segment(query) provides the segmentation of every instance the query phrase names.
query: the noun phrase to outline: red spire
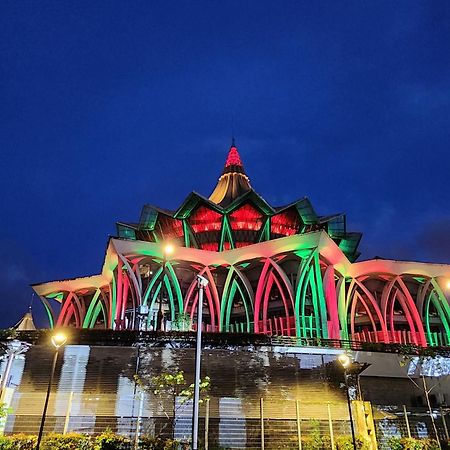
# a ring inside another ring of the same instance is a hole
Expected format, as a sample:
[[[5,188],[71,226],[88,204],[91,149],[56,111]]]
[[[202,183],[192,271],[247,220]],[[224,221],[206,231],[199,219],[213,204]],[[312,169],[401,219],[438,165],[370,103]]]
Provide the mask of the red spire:
[[[242,162],[233,138],[233,140],[228,154],[223,172],[216,187],[210,197],[209,197],[211,201],[222,206],[226,206],[246,192],[252,189],[250,185],[248,177],[246,176]]]
[[[237,149],[234,145],[232,145],[229,151],[227,159],[225,165],[226,168],[230,166],[238,166],[243,167],[243,165],[241,161],[240,156]]]

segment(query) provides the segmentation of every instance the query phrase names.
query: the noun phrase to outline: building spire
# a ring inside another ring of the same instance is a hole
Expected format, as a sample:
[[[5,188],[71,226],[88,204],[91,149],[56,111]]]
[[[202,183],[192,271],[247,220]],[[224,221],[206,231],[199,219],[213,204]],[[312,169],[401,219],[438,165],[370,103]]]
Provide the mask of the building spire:
[[[243,166],[242,162],[233,138],[231,147],[230,148],[225,165],[224,173],[228,172],[227,171],[227,168],[231,166],[236,166],[234,169],[235,171],[237,166],[242,169],[242,173],[244,173]]]
[[[217,185],[209,198],[213,202],[222,206],[226,206],[246,192],[252,189],[248,178],[246,174],[237,148],[235,144],[235,140],[233,135],[231,146],[229,150],[224,169],[222,174],[218,181]]]
[[[30,305],[29,309],[19,321],[17,324],[12,327],[18,331],[31,331],[36,330],[36,326],[35,326],[32,314],[32,309]]]

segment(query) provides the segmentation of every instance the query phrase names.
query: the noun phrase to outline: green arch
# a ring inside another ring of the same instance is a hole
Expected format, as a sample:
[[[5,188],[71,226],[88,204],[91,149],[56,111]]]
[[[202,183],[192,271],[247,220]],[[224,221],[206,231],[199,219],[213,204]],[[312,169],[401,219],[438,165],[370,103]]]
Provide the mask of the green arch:
[[[240,275],[238,271],[234,266],[230,266],[229,269],[224,286],[221,305],[220,318],[220,331],[224,330],[228,332],[230,327],[230,323],[231,313],[234,297],[236,293],[236,290],[238,290],[243,300],[244,307],[246,314],[246,324],[247,332],[251,332],[251,323],[249,311],[249,303],[252,310],[253,306],[251,303],[251,296],[244,283],[245,291],[241,288],[237,279],[233,279],[234,272],[239,279]]]

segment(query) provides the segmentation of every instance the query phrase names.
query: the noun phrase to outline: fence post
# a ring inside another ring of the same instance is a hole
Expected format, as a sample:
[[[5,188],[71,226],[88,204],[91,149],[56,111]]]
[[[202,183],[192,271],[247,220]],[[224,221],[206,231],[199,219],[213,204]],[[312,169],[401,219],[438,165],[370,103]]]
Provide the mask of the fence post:
[[[262,396],[260,399],[260,418],[261,438],[261,450],[264,450],[265,446],[264,437],[264,402]]]
[[[299,450],[302,450],[301,434],[301,430],[300,411],[300,404],[298,400],[296,402],[296,412],[297,426],[298,444]]]
[[[138,449],[139,444],[139,440],[141,429],[141,420],[143,411],[144,403],[144,397],[145,393],[143,390],[139,390],[139,402],[138,415],[136,423],[135,437],[134,448]],[[135,399],[133,399],[134,403]]]
[[[74,394],[72,390],[69,395],[67,406],[65,419],[63,431],[63,434],[66,434],[68,430],[70,418],[72,403]]]
[[[442,407],[440,407],[440,411],[441,417],[443,424],[445,434],[447,442],[448,441],[450,440],[450,439],[447,425],[444,413]]]
[[[407,428],[408,438],[411,438],[411,433],[410,428],[409,421],[407,413],[406,405],[403,405],[403,408],[405,420],[406,426]]]
[[[208,450],[209,444],[208,445],[209,433],[209,424],[210,406],[210,398],[206,399],[205,423],[205,428],[204,445],[204,449],[207,450]]]
[[[331,409],[329,401],[327,404],[328,414],[329,427],[331,443],[331,449],[334,450],[335,446],[334,441],[334,436],[332,420],[331,413]]]

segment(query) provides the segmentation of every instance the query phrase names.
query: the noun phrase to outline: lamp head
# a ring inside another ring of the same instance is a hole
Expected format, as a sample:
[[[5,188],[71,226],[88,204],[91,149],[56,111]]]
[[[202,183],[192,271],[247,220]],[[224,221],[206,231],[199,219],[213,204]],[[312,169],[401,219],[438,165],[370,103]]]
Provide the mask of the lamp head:
[[[351,363],[351,358],[346,354],[342,354],[338,356],[338,360],[343,367],[345,369],[349,367]]]
[[[53,343],[54,347],[58,349],[59,348],[65,344],[67,340],[67,336],[65,334],[61,333],[57,333],[51,337],[52,345]]]
[[[200,275],[197,275],[197,280],[200,286],[205,287],[207,286],[209,282],[208,279]]]
[[[173,245],[169,243],[168,243],[164,245],[163,250],[164,256],[167,257],[173,254],[175,249]]]
[[[450,279],[448,282],[447,280],[446,287],[449,291],[450,289]]]

